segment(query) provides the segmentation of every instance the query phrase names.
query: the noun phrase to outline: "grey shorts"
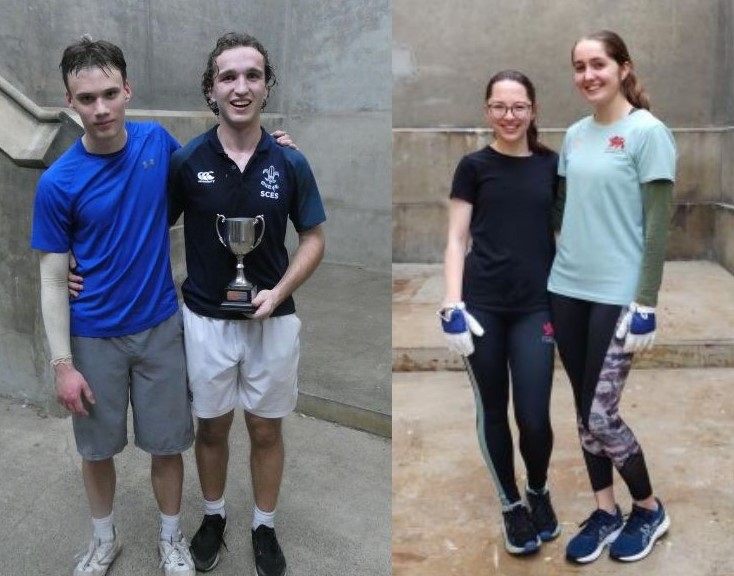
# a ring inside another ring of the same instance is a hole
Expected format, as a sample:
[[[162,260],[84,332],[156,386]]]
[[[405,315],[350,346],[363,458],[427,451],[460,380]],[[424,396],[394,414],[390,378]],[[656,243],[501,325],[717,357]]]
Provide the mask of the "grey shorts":
[[[88,382],[96,401],[94,405],[86,405],[90,416],[72,416],[77,449],[84,459],[92,461],[107,459],[122,451],[127,444],[127,422],[128,402],[132,407],[135,445],[153,455],[178,455],[193,444],[193,423],[187,384],[181,315],[180,311],[153,328],[128,336],[105,338],[72,337],[72,350],[75,365]]]

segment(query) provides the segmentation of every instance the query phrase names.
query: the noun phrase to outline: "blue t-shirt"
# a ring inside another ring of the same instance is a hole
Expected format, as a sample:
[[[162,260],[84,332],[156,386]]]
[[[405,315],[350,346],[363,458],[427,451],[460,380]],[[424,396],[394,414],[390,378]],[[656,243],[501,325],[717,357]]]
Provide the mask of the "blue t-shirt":
[[[57,253],[72,251],[78,262],[78,273],[84,277],[84,290],[71,303],[71,336],[112,337],[133,334],[155,326],[175,313],[178,308],[170,261],[166,198],[166,184],[171,154],[180,146],[159,124],[126,122],[127,140],[123,150],[106,155],[87,153],[80,139],[43,173],[37,187],[33,218],[31,247],[41,251]]]
[[[224,151],[215,126],[186,145],[173,156],[169,181],[169,222],[174,223],[184,212],[184,234],[188,276],[182,286],[183,302],[196,314],[216,318],[246,319],[238,312],[221,312],[218,308],[225,298],[226,287],[235,275],[236,258],[218,239],[216,227],[218,213],[228,218],[264,216],[265,228],[262,242],[244,257],[245,277],[260,290],[273,288],[283,276],[290,262],[285,243],[288,220],[292,221],[297,232],[308,230],[322,223],[326,218],[316,181],[305,157],[298,151],[280,145],[263,130],[255,152],[242,172]],[[295,312],[294,300],[290,296],[274,311],[273,317]]]
[[[617,305],[627,305],[635,299],[644,250],[644,223],[642,184],[658,180],[675,181],[676,153],[674,138],[666,126],[646,110],[637,110],[610,125],[598,124],[589,116],[572,125],[567,132],[559,159],[559,175],[566,178],[566,201],[561,232],[548,286],[551,292],[588,301]]]

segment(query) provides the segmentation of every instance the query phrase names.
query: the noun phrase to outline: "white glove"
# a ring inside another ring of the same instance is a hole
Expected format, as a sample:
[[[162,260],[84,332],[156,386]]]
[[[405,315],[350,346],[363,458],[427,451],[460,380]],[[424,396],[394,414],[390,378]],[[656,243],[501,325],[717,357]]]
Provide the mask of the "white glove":
[[[653,344],[656,334],[656,325],[655,308],[642,306],[634,302],[629,306],[616,331],[616,338],[620,339],[624,339],[624,352],[641,352],[651,348]]]
[[[472,334],[480,337],[484,335],[484,330],[477,320],[467,311],[463,302],[446,304],[438,313],[441,320],[441,324],[449,350],[463,356],[470,356],[474,351],[474,347]]]

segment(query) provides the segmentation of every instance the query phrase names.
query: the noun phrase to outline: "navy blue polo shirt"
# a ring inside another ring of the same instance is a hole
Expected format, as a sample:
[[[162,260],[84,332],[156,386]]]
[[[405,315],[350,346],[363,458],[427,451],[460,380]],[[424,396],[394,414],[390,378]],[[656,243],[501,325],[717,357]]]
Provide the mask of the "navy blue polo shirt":
[[[219,311],[219,306],[225,297],[226,287],[236,274],[236,257],[219,242],[216,230],[217,215],[221,214],[228,218],[264,216],[265,230],[261,244],[244,257],[245,276],[261,290],[273,288],[283,276],[289,263],[285,241],[288,219],[292,222],[297,232],[303,232],[324,222],[326,217],[316,182],[308,162],[300,152],[280,145],[263,130],[257,148],[242,172],[226,154],[218,138],[215,126],[173,154],[168,187],[169,223],[174,224],[183,211],[187,270],[188,276],[182,286],[183,300],[189,309],[200,315],[216,318],[244,319],[240,313]],[[293,298],[289,297],[274,311],[273,317],[296,312]]]

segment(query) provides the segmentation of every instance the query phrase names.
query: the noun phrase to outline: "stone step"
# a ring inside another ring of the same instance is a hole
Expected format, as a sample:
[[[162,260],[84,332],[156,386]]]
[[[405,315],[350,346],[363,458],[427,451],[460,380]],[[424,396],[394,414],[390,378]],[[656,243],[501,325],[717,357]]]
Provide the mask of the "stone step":
[[[643,368],[677,368],[734,367],[734,276],[717,264],[706,261],[666,261],[658,308],[658,335],[653,350],[636,356],[635,366]],[[443,299],[442,265],[438,264],[393,264],[392,328],[392,368],[394,372],[413,371],[463,370],[463,362],[446,349],[435,312]]]

